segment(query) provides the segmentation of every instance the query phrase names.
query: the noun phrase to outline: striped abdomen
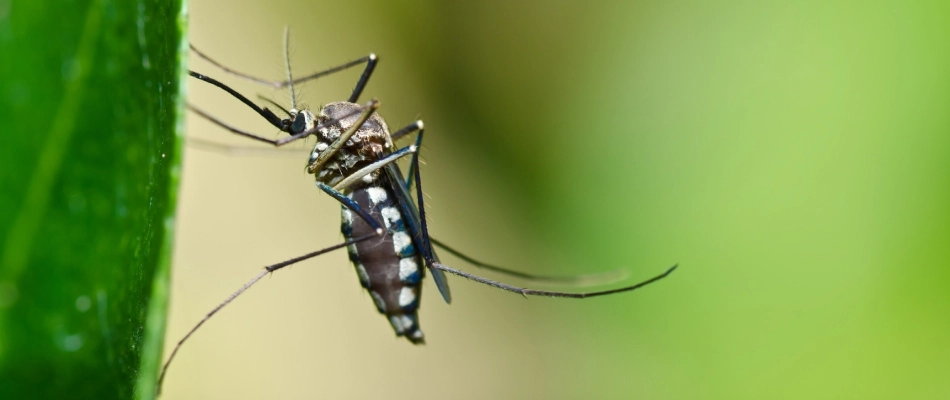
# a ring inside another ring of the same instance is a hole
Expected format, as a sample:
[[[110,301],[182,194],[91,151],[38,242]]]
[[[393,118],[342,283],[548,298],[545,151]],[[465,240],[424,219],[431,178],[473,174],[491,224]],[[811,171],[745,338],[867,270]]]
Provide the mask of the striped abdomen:
[[[362,286],[368,290],[379,312],[386,315],[398,336],[404,336],[412,342],[418,344],[424,343],[424,336],[418,325],[417,310],[419,306],[423,273],[421,260],[416,250],[398,207],[393,201],[395,197],[386,184],[379,186],[375,183],[356,189],[348,196],[377,220],[384,222],[387,231],[384,237],[370,239],[348,246],[349,257],[354,264]],[[374,230],[356,214],[343,207],[342,233],[348,239],[374,233]]]

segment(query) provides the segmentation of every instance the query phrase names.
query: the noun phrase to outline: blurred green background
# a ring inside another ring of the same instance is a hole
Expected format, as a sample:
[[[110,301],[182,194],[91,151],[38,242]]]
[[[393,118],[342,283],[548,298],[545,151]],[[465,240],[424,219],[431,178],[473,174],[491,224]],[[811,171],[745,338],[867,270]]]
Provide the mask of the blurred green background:
[[[382,60],[363,98],[378,97],[390,126],[401,126],[419,117],[426,121],[423,179],[433,234],[479,258],[535,273],[586,273],[624,268],[636,282],[679,262],[682,267],[670,278],[636,293],[579,301],[521,297],[452,278],[455,302],[446,307],[428,283],[420,318],[429,343],[420,349],[396,338],[359,284],[342,251],[277,273],[246,294],[202,329],[181,353],[168,377],[166,398],[657,398],[857,398],[950,398],[950,268],[950,5],[945,2],[540,2],[343,2],[315,1],[233,2],[195,0],[190,3],[191,42],[223,63],[249,73],[277,79],[282,76],[281,35],[284,24],[292,27],[292,59],[297,73],[314,71],[375,52]],[[300,157],[236,157],[187,148],[167,349],[212,307],[266,265],[338,242],[339,206],[317,190],[303,170],[307,149],[299,144]],[[188,101],[236,125],[270,136],[277,133],[235,100],[207,85],[191,80]],[[301,96],[312,108],[347,97],[360,72],[355,69],[302,87]],[[287,104],[287,91],[272,91],[228,76],[192,55],[190,68],[222,79],[243,93],[267,95]],[[233,144],[247,143],[191,114],[188,135]],[[447,264],[475,270],[446,254]]]
[[[153,399],[164,338],[184,125],[183,66],[186,21],[180,1],[158,0],[127,1],[85,0],[65,2],[0,0],[0,399]]]

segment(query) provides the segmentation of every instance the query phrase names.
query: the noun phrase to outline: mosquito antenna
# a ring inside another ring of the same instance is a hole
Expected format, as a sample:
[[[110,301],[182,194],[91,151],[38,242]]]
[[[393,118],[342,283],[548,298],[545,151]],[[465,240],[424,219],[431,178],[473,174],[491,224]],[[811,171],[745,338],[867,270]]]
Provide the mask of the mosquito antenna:
[[[296,98],[291,69],[291,66],[289,58],[289,26],[285,26],[284,35],[284,54],[286,69],[287,76],[289,84],[292,109],[295,110],[297,109],[296,102]]]

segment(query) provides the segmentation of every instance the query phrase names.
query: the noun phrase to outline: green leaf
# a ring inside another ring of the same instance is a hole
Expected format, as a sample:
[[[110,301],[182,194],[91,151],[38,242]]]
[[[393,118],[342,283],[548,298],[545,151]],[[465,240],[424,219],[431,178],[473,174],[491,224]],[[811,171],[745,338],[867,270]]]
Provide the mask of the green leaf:
[[[0,1],[0,201],[0,398],[140,398],[153,399],[163,340],[182,132],[182,88],[185,50],[183,4],[179,1],[145,0],[134,3],[101,0],[69,2]]]

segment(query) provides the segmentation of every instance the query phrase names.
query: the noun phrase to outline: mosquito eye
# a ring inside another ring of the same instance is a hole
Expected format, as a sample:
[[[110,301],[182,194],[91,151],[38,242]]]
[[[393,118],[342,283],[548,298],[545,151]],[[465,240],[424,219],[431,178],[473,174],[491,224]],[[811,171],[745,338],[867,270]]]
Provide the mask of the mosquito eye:
[[[302,113],[298,113],[294,118],[292,126],[292,131],[295,133],[299,133],[307,130],[307,120],[306,116]]]

